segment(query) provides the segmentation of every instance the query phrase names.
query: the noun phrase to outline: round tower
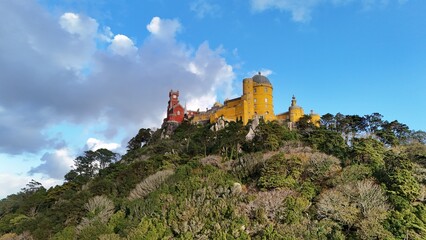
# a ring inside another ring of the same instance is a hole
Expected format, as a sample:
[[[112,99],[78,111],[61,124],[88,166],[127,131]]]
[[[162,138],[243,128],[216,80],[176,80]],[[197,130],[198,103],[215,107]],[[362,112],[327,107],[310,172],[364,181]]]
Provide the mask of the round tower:
[[[314,110],[311,110],[310,115],[310,119],[311,123],[315,125],[316,127],[320,127],[320,124],[321,116],[313,111]]]
[[[277,119],[274,113],[273,96],[273,88],[268,78],[264,76],[259,72],[258,74],[252,77],[253,83],[253,93],[254,111],[258,116],[262,117],[267,121],[271,121]]]
[[[299,120],[304,114],[304,109],[297,105],[297,101],[295,96],[293,95],[291,103],[291,105],[289,108],[289,118],[290,122],[294,123],[299,121]]]
[[[253,88],[253,79],[249,78],[245,78],[244,80],[243,78],[243,94],[242,99],[244,102],[244,108],[243,121],[245,125],[249,120],[253,118],[254,116]]]

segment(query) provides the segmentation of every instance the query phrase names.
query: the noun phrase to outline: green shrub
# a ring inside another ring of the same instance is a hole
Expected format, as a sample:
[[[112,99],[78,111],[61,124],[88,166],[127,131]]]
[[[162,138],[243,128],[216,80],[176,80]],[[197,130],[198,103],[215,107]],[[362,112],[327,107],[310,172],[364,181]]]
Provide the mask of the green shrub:
[[[271,189],[283,187],[288,188],[295,188],[297,184],[301,174],[302,168],[300,159],[294,157],[287,159],[284,154],[281,153],[274,156],[267,161],[265,163],[263,167],[260,172],[260,177],[257,183],[258,187],[265,189]]]

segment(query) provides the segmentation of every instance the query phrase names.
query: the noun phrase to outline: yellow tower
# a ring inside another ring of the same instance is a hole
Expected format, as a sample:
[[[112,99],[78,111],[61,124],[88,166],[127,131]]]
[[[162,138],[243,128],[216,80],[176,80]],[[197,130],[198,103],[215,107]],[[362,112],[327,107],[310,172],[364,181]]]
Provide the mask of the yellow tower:
[[[320,123],[321,117],[319,114],[313,112],[315,111],[311,110],[310,117],[310,122],[316,126],[316,127],[320,127]]]
[[[254,91],[253,86],[253,79],[251,78],[245,78],[243,81],[243,94],[242,99],[243,103],[243,123],[246,124],[249,120],[253,118],[254,114],[254,108],[253,95]]]
[[[274,113],[273,96],[273,88],[268,78],[264,76],[259,72],[258,74],[252,77],[253,83],[253,96],[254,114],[250,118],[251,120],[255,116],[263,117],[267,121],[271,121],[277,119]]]
[[[293,95],[291,103],[291,105],[289,108],[289,121],[293,123],[298,122],[303,115],[304,115],[304,109],[297,105],[297,101],[294,95]]]

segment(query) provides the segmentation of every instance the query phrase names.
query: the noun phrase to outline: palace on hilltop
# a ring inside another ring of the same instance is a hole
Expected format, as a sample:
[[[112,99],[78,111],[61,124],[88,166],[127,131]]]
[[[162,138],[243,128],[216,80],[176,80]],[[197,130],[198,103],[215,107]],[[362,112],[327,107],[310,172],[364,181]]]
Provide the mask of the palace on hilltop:
[[[184,119],[188,119],[194,123],[215,123],[220,117],[227,121],[242,121],[245,125],[250,120],[256,117],[262,118],[266,121],[271,121],[276,120],[293,124],[297,122],[304,116],[304,112],[303,108],[297,105],[296,98],[293,96],[290,107],[287,112],[279,114],[274,113],[273,89],[272,85],[268,78],[259,73],[250,78],[243,79],[243,92],[242,96],[233,99],[225,100],[224,105],[217,102],[210,108],[205,111],[196,111],[188,110],[179,103],[179,91],[170,90],[169,95],[169,99],[167,112],[167,116],[163,122],[176,123],[181,123]],[[320,115],[310,112],[310,121],[319,127]]]

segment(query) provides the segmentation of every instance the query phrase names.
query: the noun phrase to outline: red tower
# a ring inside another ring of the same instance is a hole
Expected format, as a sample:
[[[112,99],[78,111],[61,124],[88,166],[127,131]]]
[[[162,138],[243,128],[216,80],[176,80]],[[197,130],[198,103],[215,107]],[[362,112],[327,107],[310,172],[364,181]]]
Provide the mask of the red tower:
[[[167,118],[164,120],[167,122],[175,122],[180,123],[184,120],[185,110],[179,102],[179,91],[175,91],[171,90],[169,93],[169,97],[167,113]]]

